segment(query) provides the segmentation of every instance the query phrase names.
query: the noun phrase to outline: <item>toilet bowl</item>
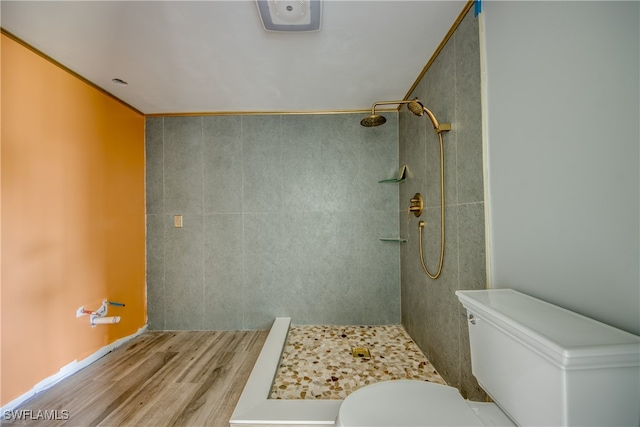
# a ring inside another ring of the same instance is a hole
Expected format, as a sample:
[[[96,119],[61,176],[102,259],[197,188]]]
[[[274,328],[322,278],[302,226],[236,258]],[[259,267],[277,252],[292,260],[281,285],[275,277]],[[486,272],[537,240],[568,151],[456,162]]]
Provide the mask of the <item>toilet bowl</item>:
[[[456,388],[424,381],[410,380],[397,380],[377,383],[360,389],[349,395],[341,405],[335,426],[346,427],[456,426],[516,426],[495,404],[489,403],[470,402],[463,399]]]
[[[465,401],[455,388],[421,381],[401,380],[382,382],[364,387],[347,396],[339,409],[336,425],[341,427],[422,426],[512,426],[516,425],[581,427],[590,426],[639,426],[640,376],[640,337],[513,290],[498,289],[479,291],[455,291],[467,314],[473,376],[496,404]]]

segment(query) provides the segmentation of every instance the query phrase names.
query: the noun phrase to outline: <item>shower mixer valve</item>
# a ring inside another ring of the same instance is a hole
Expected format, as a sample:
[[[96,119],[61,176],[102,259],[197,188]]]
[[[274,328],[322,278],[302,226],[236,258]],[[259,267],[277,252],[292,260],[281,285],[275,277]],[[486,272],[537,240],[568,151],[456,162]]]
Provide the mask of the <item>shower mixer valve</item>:
[[[422,213],[423,209],[423,201],[422,197],[420,193],[416,193],[413,198],[410,199],[411,205],[407,208],[408,221],[410,221],[412,212],[416,217],[420,217]]]

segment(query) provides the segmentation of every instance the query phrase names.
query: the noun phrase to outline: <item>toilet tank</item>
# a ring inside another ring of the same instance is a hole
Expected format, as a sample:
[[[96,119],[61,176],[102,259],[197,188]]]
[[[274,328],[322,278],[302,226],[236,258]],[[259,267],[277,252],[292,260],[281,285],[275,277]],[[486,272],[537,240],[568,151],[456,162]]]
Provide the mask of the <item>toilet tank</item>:
[[[496,289],[477,291],[455,291],[467,313],[473,373],[481,386],[507,415],[522,426],[640,426],[640,337],[510,289]]]

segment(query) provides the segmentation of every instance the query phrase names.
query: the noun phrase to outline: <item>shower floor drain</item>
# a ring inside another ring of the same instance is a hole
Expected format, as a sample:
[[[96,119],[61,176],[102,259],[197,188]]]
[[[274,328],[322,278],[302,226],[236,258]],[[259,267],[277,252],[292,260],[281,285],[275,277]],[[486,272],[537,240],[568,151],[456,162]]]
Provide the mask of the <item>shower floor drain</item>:
[[[353,357],[364,358],[371,358],[370,352],[368,348],[366,347],[353,347],[352,349],[352,353]]]

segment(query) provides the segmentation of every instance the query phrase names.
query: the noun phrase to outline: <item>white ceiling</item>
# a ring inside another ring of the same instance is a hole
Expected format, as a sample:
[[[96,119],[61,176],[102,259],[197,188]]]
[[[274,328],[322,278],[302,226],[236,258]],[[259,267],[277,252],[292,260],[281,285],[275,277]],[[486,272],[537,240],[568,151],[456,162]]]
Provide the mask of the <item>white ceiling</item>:
[[[144,113],[231,112],[276,112],[335,111],[368,109],[375,100],[403,99],[465,6],[466,1],[370,1],[324,0],[321,31],[305,33],[273,33],[263,29],[254,0],[216,1],[43,1],[12,1],[2,0],[0,17],[3,28]],[[113,77],[128,81],[127,87],[113,85]]]

